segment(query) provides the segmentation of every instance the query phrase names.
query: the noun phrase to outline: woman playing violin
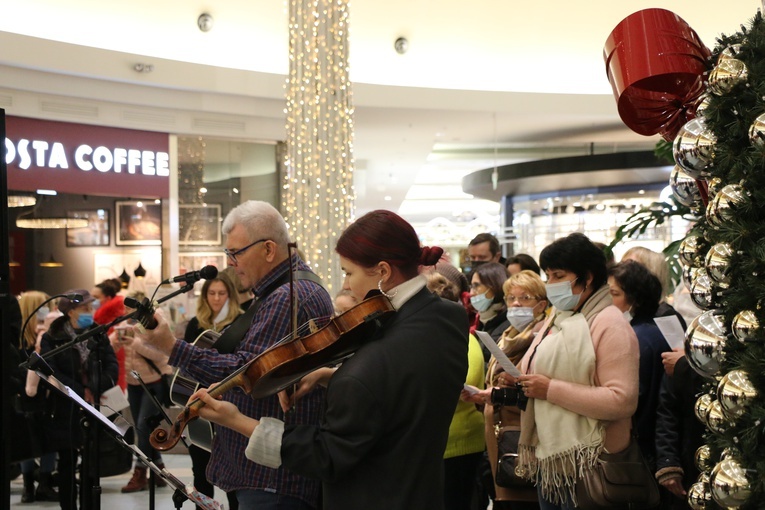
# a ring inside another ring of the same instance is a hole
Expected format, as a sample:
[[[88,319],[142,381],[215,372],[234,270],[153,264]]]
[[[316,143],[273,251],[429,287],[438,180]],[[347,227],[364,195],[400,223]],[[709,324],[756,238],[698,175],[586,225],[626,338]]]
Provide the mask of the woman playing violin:
[[[360,301],[378,292],[388,297],[397,311],[385,319],[375,334],[335,371],[322,370],[323,377],[307,376],[306,380],[322,379],[327,385],[325,412],[319,425],[287,425],[274,418],[254,419],[242,414],[233,404],[215,399],[202,390],[193,396],[206,403],[199,415],[250,437],[245,454],[251,461],[273,467],[278,467],[323,481],[324,509],[353,508],[378,509],[443,508],[443,482],[442,461],[450,424],[467,371],[467,315],[462,307],[433,295],[425,287],[426,279],[418,274],[418,267],[434,265],[444,250],[440,248],[421,247],[414,229],[395,213],[378,209],[359,218],[339,238],[336,249],[345,273],[344,286]],[[309,384],[304,383],[297,394],[301,394]]]

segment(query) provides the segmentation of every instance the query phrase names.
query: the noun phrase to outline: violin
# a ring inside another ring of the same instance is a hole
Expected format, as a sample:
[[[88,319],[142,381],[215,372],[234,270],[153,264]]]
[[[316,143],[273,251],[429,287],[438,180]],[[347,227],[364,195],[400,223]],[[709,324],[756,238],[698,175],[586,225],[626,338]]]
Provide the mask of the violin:
[[[236,387],[240,387],[253,398],[258,399],[272,395],[288,387],[316,369],[336,364],[352,355],[379,327],[378,321],[396,311],[388,298],[382,295],[374,295],[332,319],[325,325],[313,333],[277,344],[256,356],[207,392],[210,396],[217,397]],[[168,431],[160,427],[154,430],[150,438],[151,445],[158,451],[165,451],[174,447],[181,438],[182,433],[189,422],[199,417],[199,410],[206,404],[197,399],[187,404]]]

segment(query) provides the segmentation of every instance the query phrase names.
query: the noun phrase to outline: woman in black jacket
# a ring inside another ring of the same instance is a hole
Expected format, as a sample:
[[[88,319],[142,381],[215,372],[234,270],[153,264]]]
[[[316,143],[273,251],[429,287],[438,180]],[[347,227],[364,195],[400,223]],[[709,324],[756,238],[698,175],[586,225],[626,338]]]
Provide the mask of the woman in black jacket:
[[[47,360],[55,378],[75,392],[88,403],[94,404],[96,397],[117,384],[118,374],[118,365],[115,353],[105,334],[98,334],[85,341],[74,345]],[[62,510],[76,509],[75,469],[78,450],[82,445],[83,438],[81,433],[80,412],[72,401],[55,392],[51,392],[50,403],[52,409],[48,439],[59,456],[59,499]],[[69,290],[64,294],[80,294],[84,298],[78,303],[65,298],[60,299],[58,306],[63,315],[54,321],[41,340],[41,351],[42,355],[74,339],[89,329],[94,328],[92,303],[94,299],[86,289]]]

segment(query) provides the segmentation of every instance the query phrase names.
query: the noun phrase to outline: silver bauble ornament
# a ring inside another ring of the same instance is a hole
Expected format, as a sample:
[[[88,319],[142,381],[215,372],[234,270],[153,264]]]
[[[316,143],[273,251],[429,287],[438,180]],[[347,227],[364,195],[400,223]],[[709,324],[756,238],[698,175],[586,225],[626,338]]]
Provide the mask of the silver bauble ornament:
[[[723,412],[719,401],[714,400],[710,405],[705,418],[705,423],[710,430],[714,432],[723,433],[726,429],[728,424],[728,420]]]
[[[723,187],[708,204],[706,212],[706,218],[708,223],[714,227],[719,227],[726,221],[734,216],[735,212],[735,208],[743,203],[744,199],[743,189],[740,185],[730,184]]]
[[[710,202],[723,187],[723,181],[718,177],[713,177],[707,180],[707,187],[708,199]]]
[[[710,476],[710,490],[713,500],[718,504],[724,508],[736,508],[741,506],[747,502],[751,492],[751,485],[746,476],[746,472],[736,460],[732,459],[727,459],[718,463],[714,468]]]
[[[697,274],[692,283],[690,289],[690,293],[691,299],[695,305],[703,310],[709,310],[719,308],[723,305],[723,297],[721,292],[727,288],[727,284],[719,284],[714,282],[706,272],[702,271]]]
[[[686,287],[689,291],[692,287],[694,282],[700,275],[705,274],[705,270],[700,267],[696,267],[688,266],[683,268],[682,277]]]
[[[730,447],[726,447],[722,452],[720,456],[720,461],[725,460],[730,458],[735,459],[740,458],[741,454],[739,450],[735,448]]]
[[[729,272],[729,262],[733,252],[730,246],[726,243],[717,243],[710,248],[705,258],[705,265],[707,273],[713,282],[720,284],[728,284],[730,279]]]
[[[688,489],[688,499],[687,499],[689,507],[693,510],[706,510],[708,503],[711,503],[712,499],[711,492],[708,487],[708,486],[701,482],[696,482]]]
[[[680,130],[673,143],[673,155],[676,163],[692,178],[699,179],[710,177],[709,167],[713,159],[713,151],[716,141],[714,134],[705,125],[702,118],[696,118],[686,123]]]
[[[724,343],[728,332],[725,326],[723,313],[718,310],[711,310],[702,313],[693,320],[687,329],[685,336],[685,355],[691,367],[703,377],[712,378],[718,373],[723,356]]]
[[[670,175],[670,186],[677,201],[683,205],[690,208],[695,208],[701,200],[701,195],[696,180],[689,175],[679,165],[675,165]]]
[[[765,114],[760,114],[753,122],[750,127],[748,133],[749,139],[751,144],[756,147],[761,147],[765,146]]]
[[[741,342],[745,342],[754,339],[758,332],[759,328],[759,322],[753,310],[744,310],[735,315],[732,324],[732,332],[736,339]]]
[[[701,267],[704,263],[705,255],[708,250],[709,244],[702,236],[694,234],[690,234],[682,241],[678,251],[678,256],[680,261],[684,266]]]
[[[711,94],[706,93],[701,95],[698,102],[696,109],[696,116],[704,117],[706,109],[708,108],[711,98]]]
[[[734,58],[721,60],[711,72],[709,76],[708,89],[714,94],[718,96],[724,95],[732,91],[737,85],[746,83],[748,76],[748,69],[744,62]]]
[[[694,458],[695,464],[698,470],[703,474],[712,468],[711,449],[708,445],[704,444],[697,449],[695,453]]]
[[[724,415],[730,420],[732,420],[744,414],[746,408],[758,395],[758,391],[750,381],[745,371],[739,369],[735,369],[728,372],[723,376],[718,385],[717,392],[717,397]]]
[[[706,415],[708,414],[709,408],[713,400],[712,396],[709,394],[704,394],[698,397],[694,405],[694,414],[699,421],[704,424],[706,423]]]
[[[717,62],[718,64],[724,60],[732,59],[736,59],[740,53],[742,45],[740,44],[734,44],[729,46],[722,51],[718,57]]]

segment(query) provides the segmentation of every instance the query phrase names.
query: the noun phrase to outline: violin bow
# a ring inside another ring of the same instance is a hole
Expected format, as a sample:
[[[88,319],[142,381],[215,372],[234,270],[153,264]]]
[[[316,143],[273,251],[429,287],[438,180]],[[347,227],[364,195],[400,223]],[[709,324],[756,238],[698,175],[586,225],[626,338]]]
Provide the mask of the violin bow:
[[[293,253],[297,251],[297,242],[290,242],[288,245],[289,269],[290,301],[291,335],[293,341],[297,339],[298,331],[297,294],[294,283],[297,266],[293,264]],[[295,393],[297,389],[297,382],[295,382],[292,387],[292,393]],[[292,405],[290,410],[294,410],[294,401]]]
[[[293,264],[293,253],[297,251],[297,245],[294,241],[288,244],[289,270],[290,300],[291,333],[291,335],[293,340],[297,338],[298,325],[297,324],[297,295],[294,283],[294,276],[297,269]]]

